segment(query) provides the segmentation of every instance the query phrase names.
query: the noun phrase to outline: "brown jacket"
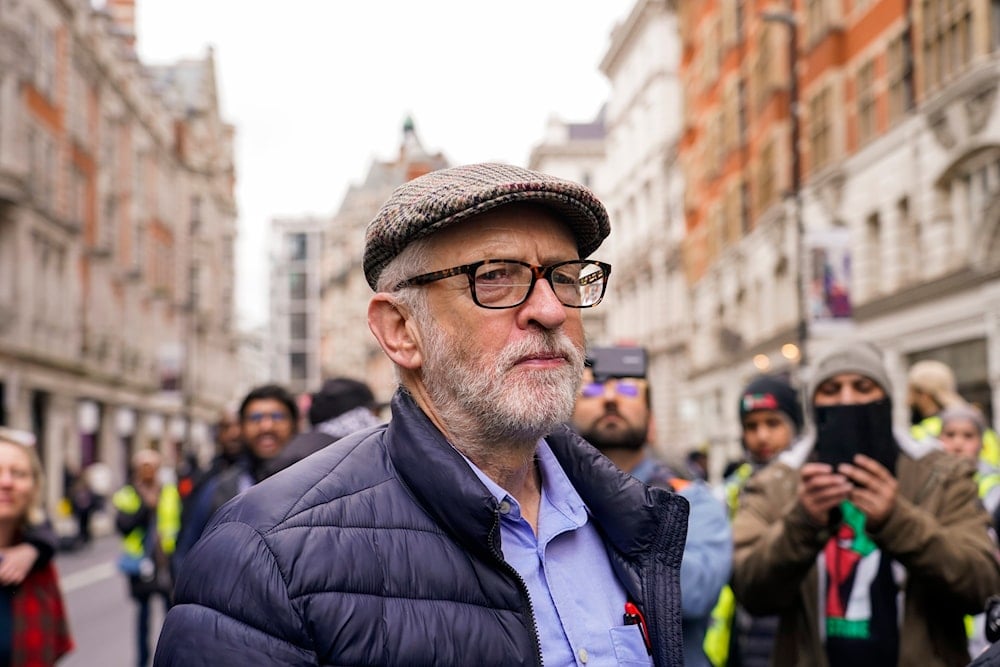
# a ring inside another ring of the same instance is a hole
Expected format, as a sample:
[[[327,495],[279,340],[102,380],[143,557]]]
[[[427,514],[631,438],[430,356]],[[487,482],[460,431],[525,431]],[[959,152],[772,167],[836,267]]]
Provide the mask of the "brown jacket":
[[[958,667],[970,662],[962,616],[982,612],[988,595],[1000,592],[1000,564],[989,516],[979,503],[973,463],[953,457],[927,443],[917,443],[897,432],[900,453],[895,471],[899,486],[896,507],[880,531],[868,533],[878,547],[905,568],[903,613],[900,634],[899,666]],[[830,529],[813,524],[797,500],[798,469],[811,454],[813,441],[807,438],[749,480],[733,525],[734,543],[733,589],[738,600],[754,614],[779,614],[781,618],[773,656],[775,667],[824,667],[828,665],[820,634],[819,583],[815,561],[831,534]]]

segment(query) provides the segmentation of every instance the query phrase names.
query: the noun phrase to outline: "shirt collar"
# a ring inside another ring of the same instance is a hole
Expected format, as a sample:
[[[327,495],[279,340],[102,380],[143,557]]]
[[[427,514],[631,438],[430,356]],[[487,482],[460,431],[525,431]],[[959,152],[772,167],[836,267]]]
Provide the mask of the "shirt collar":
[[[541,474],[543,500],[577,526],[582,525],[587,521],[587,510],[583,501],[572,484],[544,438],[537,441],[535,458]],[[498,503],[510,502],[512,517],[520,518],[520,509],[516,499],[481,470],[465,455],[459,452],[475,474],[485,486]]]

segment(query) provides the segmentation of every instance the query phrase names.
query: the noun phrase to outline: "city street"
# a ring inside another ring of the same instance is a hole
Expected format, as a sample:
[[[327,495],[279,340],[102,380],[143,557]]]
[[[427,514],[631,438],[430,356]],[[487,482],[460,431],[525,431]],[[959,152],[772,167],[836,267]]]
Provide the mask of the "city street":
[[[115,563],[119,550],[120,541],[114,535],[95,539],[89,547],[77,551],[57,554],[56,563],[70,619],[70,627],[76,646],[75,650],[60,663],[60,667],[91,667],[98,665],[113,667],[134,665],[136,658],[134,636],[135,621],[134,617],[135,605],[128,595],[126,579],[116,570]],[[159,605],[154,604],[152,642],[158,634],[163,615]]]

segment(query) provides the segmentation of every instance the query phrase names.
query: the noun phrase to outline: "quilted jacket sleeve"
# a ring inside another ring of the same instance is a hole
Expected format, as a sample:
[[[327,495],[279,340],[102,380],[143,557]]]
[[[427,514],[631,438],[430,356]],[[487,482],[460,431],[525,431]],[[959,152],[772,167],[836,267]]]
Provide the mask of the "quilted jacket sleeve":
[[[270,550],[259,533],[245,524],[237,522],[215,523],[190,553],[178,577],[174,605],[166,616],[157,647],[154,663],[156,667],[278,664],[293,666],[317,665],[317,660],[298,613],[289,598],[285,580]]]
[[[753,614],[776,614],[792,605],[796,599],[801,584],[830,534],[829,530],[815,526],[796,499],[798,472],[783,464],[775,463],[749,479],[733,523],[734,557],[732,587],[737,600]]]
[[[871,534],[880,547],[889,552],[907,569],[913,578],[922,582],[937,599],[954,603],[966,614],[982,613],[987,597],[1000,591],[1000,565],[988,514],[982,506],[974,479],[975,469],[972,463],[944,455],[937,455],[932,474],[927,483],[930,498],[918,505],[900,497],[894,510],[880,530]]]
[[[730,577],[732,557],[732,535],[725,507],[712,493],[708,486],[702,482],[695,482],[680,491],[680,495],[686,498],[690,505],[687,535],[681,568],[682,614],[690,619],[707,617],[718,598],[720,591]]]

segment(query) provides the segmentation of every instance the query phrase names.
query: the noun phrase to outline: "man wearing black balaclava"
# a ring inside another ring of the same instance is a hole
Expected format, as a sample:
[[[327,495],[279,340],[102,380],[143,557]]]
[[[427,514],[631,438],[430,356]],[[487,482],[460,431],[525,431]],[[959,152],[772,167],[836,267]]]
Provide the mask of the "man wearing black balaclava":
[[[957,666],[969,663],[963,615],[981,612],[988,596],[1000,589],[1000,568],[987,514],[978,501],[973,464],[948,456],[931,442],[915,443],[904,430],[893,430],[891,384],[878,349],[864,342],[831,351],[817,362],[808,389],[814,432],[785,452],[747,484],[744,502],[734,521],[735,554],[732,586],[738,600],[753,613],[777,613],[781,618],[773,658],[775,666],[808,664],[823,667],[880,667],[888,665]]]

